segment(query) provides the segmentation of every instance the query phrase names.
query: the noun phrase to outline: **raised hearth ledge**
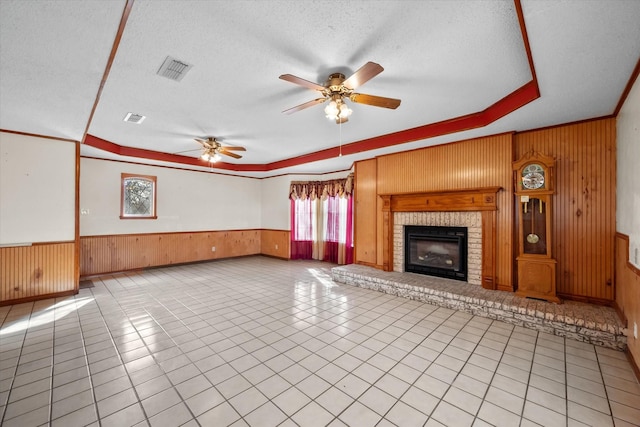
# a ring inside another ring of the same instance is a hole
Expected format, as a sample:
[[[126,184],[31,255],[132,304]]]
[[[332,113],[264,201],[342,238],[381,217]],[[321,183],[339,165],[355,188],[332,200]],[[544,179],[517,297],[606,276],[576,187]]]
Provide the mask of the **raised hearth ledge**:
[[[337,282],[382,292],[498,320],[511,324],[617,350],[625,350],[627,345],[626,330],[613,308],[570,301],[560,304],[519,297],[511,292],[484,289],[478,286],[454,280],[411,273],[387,272],[361,265],[352,264],[332,268],[332,279]]]

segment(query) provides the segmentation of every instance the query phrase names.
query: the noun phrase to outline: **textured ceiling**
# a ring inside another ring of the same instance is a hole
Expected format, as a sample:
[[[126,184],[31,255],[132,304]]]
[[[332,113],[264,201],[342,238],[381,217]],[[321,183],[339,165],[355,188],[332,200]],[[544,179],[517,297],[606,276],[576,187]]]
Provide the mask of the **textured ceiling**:
[[[210,168],[197,163],[199,145],[192,139],[215,135],[225,144],[247,147],[242,160],[227,158],[218,166],[222,172],[260,177],[292,172],[319,173],[348,169],[357,160],[383,154],[494,133],[525,130],[613,114],[640,56],[640,1],[522,1],[522,23],[514,1],[173,1],[134,1],[104,86],[100,88],[127,2],[27,1],[1,0],[0,9],[0,129],[84,141],[81,155],[206,170]],[[352,103],[353,116],[341,127],[323,117],[324,103],[287,116],[281,111],[318,97],[316,92],[278,79],[285,72],[322,84],[331,72],[341,72],[348,76],[369,61],[377,62],[386,69],[357,90],[362,93],[402,99],[399,109],[393,110]],[[155,74],[167,55],[194,65],[182,81],[176,82]],[[148,117],[139,125],[122,121],[128,111]],[[523,29],[528,38],[533,68],[529,62]],[[469,123],[451,119],[471,115]],[[345,155],[337,156],[342,143]],[[447,126],[430,126],[443,121]]]

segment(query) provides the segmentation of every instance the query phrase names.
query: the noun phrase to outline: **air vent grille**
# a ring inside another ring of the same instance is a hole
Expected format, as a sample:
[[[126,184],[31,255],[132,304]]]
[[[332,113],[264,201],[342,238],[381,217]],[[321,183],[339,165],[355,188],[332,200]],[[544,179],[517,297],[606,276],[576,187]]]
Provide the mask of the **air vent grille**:
[[[146,116],[141,115],[129,112],[123,119],[125,122],[129,122],[139,124],[143,122],[146,117]]]
[[[173,58],[167,55],[167,57],[156,74],[177,81],[181,81],[182,79],[192,66],[184,62]]]

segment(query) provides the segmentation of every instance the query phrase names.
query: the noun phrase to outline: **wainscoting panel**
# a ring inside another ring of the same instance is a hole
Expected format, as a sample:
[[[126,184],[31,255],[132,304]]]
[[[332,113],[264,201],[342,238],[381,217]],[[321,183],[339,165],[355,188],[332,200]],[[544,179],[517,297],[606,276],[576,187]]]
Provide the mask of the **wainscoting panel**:
[[[559,295],[588,300],[613,300],[614,247],[616,200],[616,129],[615,118],[592,121],[515,134],[516,159],[532,149],[556,158],[556,193],[554,197],[553,240],[553,254],[557,262],[557,291]]]
[[[377,194],[393,194],[431,192],[496,186],[503,188],[497,194],[496,231],[496,286],[501,289],[512,289],[514,264],[513,243],[514,237],[512,232],[514,201],[512,186],[513,135],[510,133],[441,145],[405,152],[377,157]],[[373,215],[360,211],[356,211],[356,215]],[[356,175],[356,183],[361,178]]]
[[[265,230],[267,229],[261,231],[261,238],[260,253],[264,255],[285,259],[290,259],[290,231],[286,230]]]
[[[0,304],[4,304],[30,300],[42,296],[54,294],[74,293],[77,289],[77,282],[75,264],[74,242],[60,242],[58,243],[45,243],[28,246],[6,247],[0,248]]]
[[[80,238],[80,275],[85,276],[150,267],[250,255],[261,254],[261,230],[233,230],[227,231],[193,232],[179,233],[161,233],[126,235],[84,236]]]
[[[356,243],[354,248],[355,262],[361,264],[372,266],[376,266],[376,249],[377,227],[376,222],[377,218],[375,214],[377,207],[378,200],[376,189],[376,159],[371,159],[355,163],[354,217],[354,238]]]
[[[616,307],[621,313],[627,322],[627,327],[629,331],[627,342],[629,352],[639,380],[640,380],[640,372],[638,368],[640,365],[640,339],[633,339],[634,322],[640,328],[640,271],[629,263],[629,236],[617,232],[615,240],[616,272]]]

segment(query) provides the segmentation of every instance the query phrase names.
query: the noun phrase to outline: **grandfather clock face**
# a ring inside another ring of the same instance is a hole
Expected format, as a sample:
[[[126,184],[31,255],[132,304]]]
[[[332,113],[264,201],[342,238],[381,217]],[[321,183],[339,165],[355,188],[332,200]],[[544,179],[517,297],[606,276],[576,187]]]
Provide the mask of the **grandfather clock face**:
[[[521,184],[523,189],[528,190],[535,190],[540,189],[545,187],[545,169],[540,165],[536,163],[532,163],[523,168],[521,175]]]

